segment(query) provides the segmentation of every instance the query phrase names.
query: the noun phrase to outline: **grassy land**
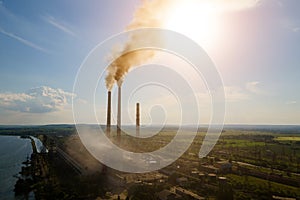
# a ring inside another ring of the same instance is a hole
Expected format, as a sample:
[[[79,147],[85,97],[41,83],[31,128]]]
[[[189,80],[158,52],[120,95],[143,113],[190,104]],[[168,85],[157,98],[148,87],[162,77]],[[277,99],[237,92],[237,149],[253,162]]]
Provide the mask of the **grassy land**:
[[[277,137],[273,140],[280,141],[300,141],[300,137],[292,136],[283,136],[281,137]]]
[[[230,181],[233,185],[233,186],[241,189],[243,188],[247,188],[251,189],[254,193],[259,194],[266,193],[266,191],[268,191],[272,194],[283,195],[287,196],[300,197],[300,192],[299,188],[286,185],[258,178],[250,176],[244,176],[242,177],[237,175],[231,174],[225,176],[230,180]]]
[[[225,130],[209,155],[205,158],[199,159],[198,154],[203,140],[206,133],[204,130],[199,131],[188,150],[177,160],[164,169],[169,172],[175,172],[180,175],[178,177],[184,176],[188,177],[189,181],[185,188],[201,195],[215,197],[219,190],[219,186],[216,181],[210,181],[206,178],[199,184],[198,176],[191,173],[196,169],[206,174],[210,171],[205,171],[200,167],[208,165],[218,167],[219,161],[225,162],[232,161],[234,170],[224,173],[216,172],[218,176],[227,176],[230,187],[233,191],[235,199],[270,199],[271,195],[274,195],[300,198],[300,191],[299,187],[294,187],[298,184],[291,184],[291,181],[296,181],[300,179],[300,136],[295,133],[287,134],[248,130]],[[68,165],[56,156],[53,156],[46,165],[49,172],[49,180],[53,180],[58,185],[53,184],[53,191],[48,195],[61,194],[71,194],[75,197],[86,197],[93,198],[100,194],[104,195],[109,185],[105,188],[106,177],[102,173],[79,177],[74,173],[69,172]],[[71,155],[74,160],[78,156],[85,157],[81,150],[82,146],[77,146],[72,143],[74,137],[77,137],[75,127],[65,125],[61,126],[45,126],[20,128],[14,129],[10,127],[0,130],[0,134],[25,135],[32,135],[41,134],[45,136],[39,138],[48,146],[56,146],[63,149]],[[168,145],[177,133],[177,128],[165,128],[157,134],[151,137],[141,139],[127,135],[123,132],[120,147],[129,151],[136,152],[151,152]],[[140,195],[142,193],[149,196],[149,187],[136,187],[136,194]],[[111,139],[118,145],[115,128],[112,128]],[[180,140],[185,141],[187,135],[192,134],[188,128]],[[75,148],[74,154],[70,153],[69,148]],[[91,165],[84,162],[83,166],[87,166],[91,169]],[[280,180],[271,178],[276,175]],[[176,185],[176,180],[170,185]],[[151,196],[157,191],[153,190]],[[165,186],[168,183],[161,183]],[[44,187],[46,183],[40,185]],[[40,190],[46,193],[48,191]]]
[[[253,141],[238,139],[227,139],[226,142],[225,146],[228,147],[232,146],[233,147],[249,147],[260,146],[264,146],[265,144],[264,142],[258,141]]]

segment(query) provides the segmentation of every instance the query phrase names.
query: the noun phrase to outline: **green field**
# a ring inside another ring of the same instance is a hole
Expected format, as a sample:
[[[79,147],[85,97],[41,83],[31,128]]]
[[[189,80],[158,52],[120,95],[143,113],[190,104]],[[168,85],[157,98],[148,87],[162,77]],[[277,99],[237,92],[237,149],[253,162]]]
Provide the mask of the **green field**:
[[[300,137],[292,136],[280,136],[282,137],[277,137],[273,140],[280,141],[300,141]]]
[[[234,186],[243,188],[244,187],[250,188],[258,194],[263,193],[267,191],[269,191],[275,194],[277,193],[281,195],[285,194],[287,196],[295,196],[299,197],[300,196],[300,192],[299,188],[286,185],[258,178],[251,176],[244,176],[242,177],[237,175],[231,174],[230,175],[226,175],[226,176],[231,182]]]
[[[240,140],[242,139],[227,139],[225,140],[226,144],[226,147],[231,147],[229,146],[236,147],[247,147],[260,146],[264,146],[265,144],[264,142],[258,141]]]

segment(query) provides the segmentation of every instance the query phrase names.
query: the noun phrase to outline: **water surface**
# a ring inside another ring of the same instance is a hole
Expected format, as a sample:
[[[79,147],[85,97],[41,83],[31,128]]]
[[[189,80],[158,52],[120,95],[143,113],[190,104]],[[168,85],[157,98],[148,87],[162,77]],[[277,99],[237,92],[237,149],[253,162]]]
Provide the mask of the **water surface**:
[[[21,170],[22,164],[27,158],[27,156],[30,158],[32,152],[32,148],[30,139],[23,139],[18,136],[0,136],[0,200],[12,199],[16,199],[14,193],[13,189],[18,177]]]

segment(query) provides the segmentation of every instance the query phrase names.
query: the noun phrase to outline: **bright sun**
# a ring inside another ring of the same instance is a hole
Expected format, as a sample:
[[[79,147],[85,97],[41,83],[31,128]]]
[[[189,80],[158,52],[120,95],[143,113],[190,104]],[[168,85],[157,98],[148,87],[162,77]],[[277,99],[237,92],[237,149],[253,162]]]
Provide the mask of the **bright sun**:
[[[219,28],[219,21],[217,13],[212,4],[206,3],[199,3],[195,1],[190,2],[190,1],[182,2],[176,3],[173,8],[171,8],[169,13],[167,13],[167,19],[164,25],[165,28],[179,32],[189,37],[197,42],[201,45],[206,48],[210,48],[215,42],[218,36]]]

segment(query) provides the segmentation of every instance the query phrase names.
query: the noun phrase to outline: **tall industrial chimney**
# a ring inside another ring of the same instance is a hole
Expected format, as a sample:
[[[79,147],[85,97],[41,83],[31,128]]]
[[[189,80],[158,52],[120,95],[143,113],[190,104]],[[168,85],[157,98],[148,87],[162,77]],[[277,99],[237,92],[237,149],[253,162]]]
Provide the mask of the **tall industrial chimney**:
[[[139,137],[140,133],[140,108],[139,103],[136,103],[136,136]]]
[[[139,103],[136,103],[136,127],[139,127],[140,125],[140,108]]]
[[[117,137],[120,138],[121,134],[121,87],[119,84],[118,89],[118,102],[117,117]]]
[[[107,126],[106,128],[107,134],[110,134],[111,122],[111,91],[108,91],[108,95],[107,106]]]

